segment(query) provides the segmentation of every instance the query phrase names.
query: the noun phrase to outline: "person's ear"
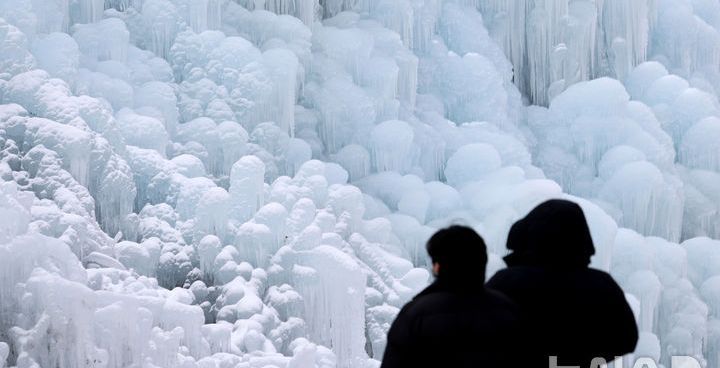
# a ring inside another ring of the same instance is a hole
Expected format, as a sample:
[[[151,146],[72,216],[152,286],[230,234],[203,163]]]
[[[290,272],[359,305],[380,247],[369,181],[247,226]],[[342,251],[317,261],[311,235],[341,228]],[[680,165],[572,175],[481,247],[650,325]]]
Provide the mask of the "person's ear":
[[[432,267],[432,271],[434,276],[437,277],[439,274],[440,268],[440,264],[436,262],[433,262]]]

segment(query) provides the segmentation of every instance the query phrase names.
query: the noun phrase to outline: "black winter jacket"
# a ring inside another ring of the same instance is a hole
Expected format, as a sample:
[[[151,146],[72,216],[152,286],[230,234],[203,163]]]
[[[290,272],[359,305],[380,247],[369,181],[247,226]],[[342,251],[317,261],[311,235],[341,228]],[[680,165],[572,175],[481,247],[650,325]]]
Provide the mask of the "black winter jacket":
[[[496,273],[487,283],[487,287],[499,291],[517,303],[522,314],[529,341],[534,343],[518,347],[518,351],[525,352],[530,360],[529,367],[549,367],[549,356],[558,356],[558,366],[589,367],[593,358],[600,357],[609,362],[615,358],[634,351],[638,338],[636,321],[621,289],[609,274],[588,267],[594,247],[583,212],[577,204],[561,200],[552,200],[542,204],[513,226],[508,238],[508,248],[514,252],[505,258],[509,267]]]
[[[473,286],[454,283],[440,278],[418,295],[402,309],[393,324],[388,335],[388,342],[381,368],[418,368],[429,367],[440,368],[444,367],[461,368],[509,368],[518,367],[517,343],[521,337],[521,329],[517,307],[507,298],[497,292],[483,288],[482,282]]]

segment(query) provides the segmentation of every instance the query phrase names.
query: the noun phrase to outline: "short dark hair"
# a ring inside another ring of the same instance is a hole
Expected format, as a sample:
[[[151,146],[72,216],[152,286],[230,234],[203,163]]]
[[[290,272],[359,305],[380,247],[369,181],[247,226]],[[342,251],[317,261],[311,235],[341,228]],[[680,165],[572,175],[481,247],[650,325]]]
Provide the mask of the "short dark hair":
[[[438,231],[427,241],[427,251],[433,262],[441,265],[441,274],[446,272],[459,273],[464,272],[463,268],[472,267],[476,273],[479,267],[485,269],[487,262],[487,250],[486,245],[482,237],[471,228],[464,226],[454,225]]]

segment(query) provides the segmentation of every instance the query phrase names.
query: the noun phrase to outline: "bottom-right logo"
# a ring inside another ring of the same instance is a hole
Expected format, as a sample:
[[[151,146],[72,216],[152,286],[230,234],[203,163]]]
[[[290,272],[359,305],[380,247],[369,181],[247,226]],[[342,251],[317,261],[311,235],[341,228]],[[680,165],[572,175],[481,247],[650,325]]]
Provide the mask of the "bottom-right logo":
[[[698,360],[693,357],[687,356],[673,356],[671,359],[671,366],[668,368],[702,368],[702,366]],[[657,368],[661,366],[654,360],[650,358],[638,358],[635,362],[633,366],[628,368]],[[603,368],[607,367],[608,363],[604,358],[594,358],[588,368]],[[557,356],[549,356],[549,368],[580,368],[575,366],[562,366],[558,364]],[[624,368],[624,361],[621,356],[612,361],[614,368]]]

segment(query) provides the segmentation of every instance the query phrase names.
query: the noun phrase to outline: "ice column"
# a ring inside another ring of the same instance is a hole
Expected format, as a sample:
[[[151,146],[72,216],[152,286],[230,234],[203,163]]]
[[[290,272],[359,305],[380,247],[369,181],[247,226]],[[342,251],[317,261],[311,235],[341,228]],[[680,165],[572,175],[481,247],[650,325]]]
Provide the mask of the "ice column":
[[[207,0],[207,29],[212,30],[217,30],[221,28],[222,16],[222,0]]]
[[[255,156],[244,156],[234,164],[231,171],[229,192],[230,196],[230,218],[242,222],[248,220],[262,205],[264,201],[264,183],[265,167],[262,161]]]
[[[93,23],[102,19],[105,4],[105,0],[82,0],[78,2],[79,4],[80,10],[80,14],[79,23]]]
[[[246,260],[256,267],[265,268],[269,260],[278,248],[273,245],[276,243],[273,235],[267,225],[250,222],[246,222],[238,228],[235,243],[242,260]]]
[[[631,68],[646,60],[650,33],[656,21],[656,0],[640,0],[636,1],[614,0],[591,1],[587,0],[530,0],[526,1],[478,0],[476,5],[482,13],[492,36],[499,43],[515,69],[515,82],[520,90],[536,104],[547,105],[551,98],[568,86],[577,82],[607,75],[623,80]],[[598,33],[598,26],[604,31]]]
[[[397,87],[397,95],[400,101],[404,103],[408,106],[414,107],[416,103],[418,80],[418,74],[419,60],[413,53],[408,51],[409,52],[402,52],[398,55],[396,55],[396,62],[399,68]]]
[[[562,64],[562,70],[560,78],[562,78],[564,86],[569,86],[578,82],[590,79],[596,72],[598,67],[597,62],[597,54],[595,45],[597,37],[597,10],[596,5],[588,1],[576,1],[569,4],[569,8],[570,16],[567,31],[568,38],[565,42],[567,49],[567,54],[564,60],[561,60]]]
[[[122,222],[126,215],[132,213],[137,192],[136,186],[129,168],[125,162],[120,158],[116,156],[112,156],[105,168],[99,183],[96,194],[96,212],[100,223],[103,229],[113,237],[120,229]]]
[[[290,137],[294,136],[295,123],[294,119],[299,63],[296,56],[292,52],[282,49],[273,49],[263,53],[263,58],[266,65],[274,80],[274,96],[276,100],[271,106],[271,114],[276,122]]]
[[[623,80],[631,68],[646,60],[651,22],[650,16],[654,11],[652,1],[644,0],[627,1],[623,0],[605,0],[598,3],[599,11],[599,21],[604,31],[604,49],[613,59],[610,63],[613,69],[612,75]]]
[[[214,263],[215,259],[222,249],[222,242],[216,235],[207,235],[201,239],[197,246],[197,253],[198,255],[200,268],[207,281],[212,284],[214,280]]]
[[[323,18],[329,18],[334,16],[343,11],[348,11],[356,9],[356,4],[361,1],[355,0],[320,0],[320,5],[323,9]]]
[[[315,18],[316,11],[319,7],[318,0],[267,0],[265,4],[266,9],[277,14],[285,14],[292,15],[301,20],[306,25],[310,27],[313,25]]]
[[[108,0],[107,3],[109,8],[113,8],[121,12],[125,12],[128,8],[132,7],[136,9],[142,9],[142,0]]]
[[[98,305],[98,309],[94,312],[96,336],[99,347],[104,349],[108,352],[107,367],[126,367],[138,361],[142,361],[147,343],[150,339],[153,322],[153,317],[149,310],[140,307],[136,301],[130,298],[126,298],[108,305]],[[113,298],[107,298],[109,302]]]
[[[413,10],[413,27],[411,43],[406,46],[419,54],[424,53],[429,50],[432,43],[432,39],[436,31],[437,23],[440,13],[440,5],[439,0],[412,0]]]
[[[363,146],[355,144],[351,144],[342,148],[335,156],[335,161],[348,171],[349,177],[351,181],[358,180],[370,174],[371,166],[370,153]]]
[[[178,31],[178,18],[177,10],[173,4],[166,0],[147,0],[143,5],[142,12],[143,16],[150,25],[150,40],[149,49],[159,56],[163,58],[167,57],[176,35]]]
[[[209,234],[215,234],[222,239],[226,236],[227,220],[227,214],[229,209],[230,197],[228,193],[223,188],[215,187],[204,193],[197,205],[195,226],[198,233],[196,236],[203,236]]]
[[[412,43],[413,33],[414,9],[408,0],[383,0],[374,2],[378,3],[372,9],[373,14],[383,25],[399,34],[404,45],[410,47]]]
[[[26,283],[24,292],[32,297],[25,300],[25,305],[22,312],[34,325],[24,329],[17,326],[10,329],[10,334],[15,342],[16,351],[25,352],[35,359],[40,367],[59,367],[78,368],[86,366],[85,362],[99,359],[101,364],[103,360],[94,346],[93,313],[94,302],[91,290],[80,283],[71,281],[49,273],[44,269],[36,268]]]
[[[365,345],[365,297],[366,277],[354,259],[338,249],[328,246],[320,246],[312,250],[301,252],[298,262],[309,267],[296,267],[294,271],[295,284],[303,299],[307,316],[308,330],[312,340],[332,348],[338,359],[338,367],[346,368],[353,367],[356,360],[367,356],[364,349]]]
[[[660,299],[660,294],[662,290],[662,284],[654,272],[646,270],[642,270],[634,273],[630,276],[625,286],[629,292],[631,292],[640,300],[640,314],[638,324],[641,331],[649,332],[653,332],[658,318],[658,306]]]
[[[63,32],[67,33],[69,29],[70,23],[69,0],[36,0],[32,2],[34,14],[37,18],[37,33],[40,34],[44,33]]]
[[[188,22],[195,33],[200,33],[208,29],[208,12],[209,0],[193,0],[188,2],[187,8],[187,12]]]
[[[378,113],[378,117],[389,119],[397,117],[397,106],[396,97],[398,89],[398,79],[399,69],[394,60],[387,58],[379,58],[375,57],[367,61],[363,68],[361,75],[360,84],[364,86],[371,91],[370,93],[374,98],[375,108]]]
[[[265,4],[266,9],[273,12],[277,14],[295,14],[296,2],[295,0],[268,0]]]
[[[412,128],[408,123],[397,120],[389,120],[378,125],[371,131],[371,142],[373,163],[377,171],[396,171],[401,172],[409,166],[413,145],[414,133]]]
[[[530,76],[530,95],[533,101],[546,106],[549,102],[547,90],[554,81],[551,74],[552,68],[550,61],[556,46],[561,43],[561,25],[568,13],[568,0],[545,0],[541,1],[535,0],[536,8],[530,12],[528,26],[533,28],[526,29],[528,36],[528,57]]]
[[[314,23],[316,11],[319,7],[318,0],[294,0],[296,9],[295,10],[295,16],[301,20],[304,24],[310,27]]]
[[[610,178],[599,192],[599,198],[613,204],[621,210],[622,216],[615,219],[623,226],[634,229],[645,235],[653,235],[676,241],[680,240],[684,199],[680,192],[681,184],[664,178],[662,172],[653,165],[645,161],[640,161],[627,164],[621,168]]]

